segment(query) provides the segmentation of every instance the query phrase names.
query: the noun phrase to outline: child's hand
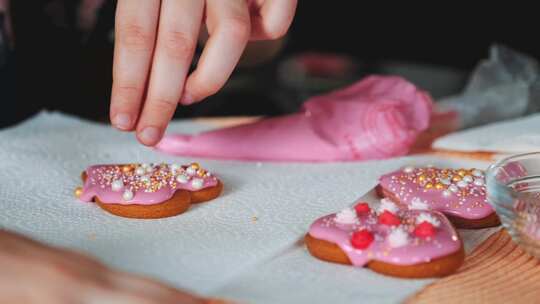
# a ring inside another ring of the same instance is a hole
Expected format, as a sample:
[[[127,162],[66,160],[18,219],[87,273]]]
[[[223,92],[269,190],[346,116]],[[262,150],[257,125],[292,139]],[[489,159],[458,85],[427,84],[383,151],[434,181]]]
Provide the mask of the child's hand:
[[[155,145],[159,141],[179,102],[187,105],[201,100],[217,92],[224,84],[232,72],[249,40],[275,39],[284,35],[292,21],[296,6],[297,0],[118,0],[115,35],[116,39],[113,74],[113,85],[110,115],[113,126],[126,131],[136,130],[139,141],[146,145]],[[201,28],[204,22],[210,35],[195,71],[187,76]]]
[[[46,246],[29,239],[4,231],[0,230],[0,296],[0,303],[39,303],[43,304],[52,303],[58,304],[71,303],[127,303],[131,304],[174,303],[211,303],[150,279],[112,270],[91,258],[74,252]]]

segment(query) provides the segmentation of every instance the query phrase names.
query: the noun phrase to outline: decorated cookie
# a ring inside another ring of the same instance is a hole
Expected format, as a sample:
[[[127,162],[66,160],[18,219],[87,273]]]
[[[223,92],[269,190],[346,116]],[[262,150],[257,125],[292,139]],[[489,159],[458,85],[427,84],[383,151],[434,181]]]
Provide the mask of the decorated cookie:
[[[409,166],[381,177],[378,190],[378,194],[413,210],[423,210],[427,209],[439,211],[446,215],[458,228],[482,228],[500,225],[497,215],[487,201],[484,171],[476,169],[442,169],[433,167],[415,168]]]
[[[161,164],[98,165],[89,167],[82,175],[84,186],[76,189],[75,194],[80,200],[87,202],[95,201],[102,209],[119,216],[131,218],[161,218],[177,215],[187,210],[191,204],[203,202],[216,198],[221,193],[223,185],[215,176],[195,163],[185,166],[165,163]]]
[[[439,277],[452,273],[462,265],[464,258],[464,252],[462,242],[452,225],[442,213],[431,210],[411,210],[403,208],[387,199],[382,199],[380,204],[372,209],[367,203],[359,203],[353,208],[348,208],[336,214],[327,215],[315,221],[311,226],[305,239],[308,250],[315,257],[327,261],[369,268],[377,272],[392,276],[412,278]]]

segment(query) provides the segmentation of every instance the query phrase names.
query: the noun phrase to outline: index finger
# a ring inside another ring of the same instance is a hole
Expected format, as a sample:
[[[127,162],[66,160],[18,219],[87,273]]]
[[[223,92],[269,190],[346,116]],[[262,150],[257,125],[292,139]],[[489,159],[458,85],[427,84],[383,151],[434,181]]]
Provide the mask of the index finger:
[[[138,294],[143,296],[148,299],[156,300],[156,303],[192,303],[194,304],[199,303],[201,304],[205,302],[200,298],[157,281],[145,277],[119,272],[114,272],[112,280],[117,288],[124,291],[129,294]]]
[[[244,50],[249,38],[250,32],[250,23],[249,14],[245,0],[207,0],[206,4],[206,22],[210,36],[202,53],[195,70],[187,79],[181,102],[183,104],[191,104],[201,100],[217,92],[225,83],[233,71]]]
[[[110,117],[114,126],[122,130],[132,130],[138,118],[146,84],[155,41],[160,4],[160,0],[119,0],[117,5],[115,31],[115,45],[113,71],[113,82],[110,112]]]
[[[278,39],[285,35],[291,24],[296,10],[297,0],[267,0],[258,8],[258,1],[252,1],[250,9],[255,10],[255,15],[251,18],[252,28],[251,40],[259,40]]]

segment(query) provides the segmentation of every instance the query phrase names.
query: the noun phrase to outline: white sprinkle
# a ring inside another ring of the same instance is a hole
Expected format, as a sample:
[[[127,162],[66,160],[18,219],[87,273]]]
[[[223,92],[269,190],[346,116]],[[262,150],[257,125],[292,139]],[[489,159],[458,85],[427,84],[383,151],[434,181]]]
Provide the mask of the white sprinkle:
[[[407,232],[400,228],[395,228],[397,229],[392,230],[387,237],[387,240],[390,246],[393,248],[401,247],[407,245],[409,241],[408,234]]]
[[[203,179],[198,178],[194,178],[191,183],[191,186],[195,189],[201,189],[203,187],[203,183],[204,183]]]
[[[463,177],[463,181],[467,182],[468,183],[474,182],[473,181],[473,177],[469,175]]]
[[[420,224],[423,222],[427,222],[431,224],[435,227],[439,227],[440,223],[440,221],[434,216],[428,213],[420,213],[416,219],[416,224]]]
[[[183,184],[187,183],[189,180],[190,179],[186,176],[182,174],[181,174],[177,176],[176,179],[177,182]]]
[[[128,201],[133,199],[134,195],[133,192],[128,189],[126,189],[123,194],[122,197],[124,201]]]
[[[474,182],[474,184],[478,186],[482,186],[484,185],[484,181],[483,180],[478,178],[479,179],[475,179]]]
[[[150,165],[152,164],[145,163],[143,163],[139,166],[145,169],[152,166]]]
[[[170,167],[170,169],[173,173],[180,169],[182,167],[178,164],[171,164]]]
[[[116,192],[121,191],[124,186],[124,184],[122,180],[116,179],[118,180],[114,180],[111,184],[111,189]]]
[[[135,171],[135,173],[136,175],[141,176],[145,174],[146,172],[145,168],[141,166],[139,167],[137,167]]]
[[[356,212],[350,208],[346,208],[341,211],[335,215],[335,222],[342,224],[354,224],[357,220]]]
[[[476,169],[472,171],[472,174],[477,177],[483,177],[484,175],[484,173],[480,170]]]
[[[146,173],[152,173],[154,168],[151,166],[150,166],[146,168]]]
[[[186,169],[186,173],[191,176],[195,175],[197,172],[197,170],[193,167],[191,166]]]
[[[412,210],[425,210],[429,209],[429,205],[428,205],[427,201],[422,201],[420,198],[416,197],[412,199],[410,205],[407,207]]]
[[[405,173],[412,173],[414,171],[414,167],[410,166],[405,167],[403,170]]]
[[[383,211],[388,211],[392,213],[396,213],[399,209],[397,205],[393,202],[387,198],[384,198],[380,200],[380,204],[378,208],[378,212],[381,213],[385,212]]]
[[[468,186],[468,182],[467,182],[463,180],[462,180],[458,182],[457,185],[458,187],[463,188],[464,188]]]
[[[457,186],[455,185],[450,185],[448,189],[453,192],[458,192],[459,190]]]
[[[451,180],[447,178],[442,178],[441,177],[440,182],[445,185],[449,185],[451,184]]]

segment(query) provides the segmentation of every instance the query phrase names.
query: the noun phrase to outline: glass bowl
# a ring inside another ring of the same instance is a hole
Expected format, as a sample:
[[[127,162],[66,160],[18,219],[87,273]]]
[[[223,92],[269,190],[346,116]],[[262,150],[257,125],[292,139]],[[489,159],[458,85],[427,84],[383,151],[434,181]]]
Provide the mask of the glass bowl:
[[[531,153],[516,155],[503,159],[492,165],[488,169],[486,173],[487,193],[489,202],[494,208],[500,218],[502,224],[507,230],[517,244],[534,256],[540,259],[540,152]]]

